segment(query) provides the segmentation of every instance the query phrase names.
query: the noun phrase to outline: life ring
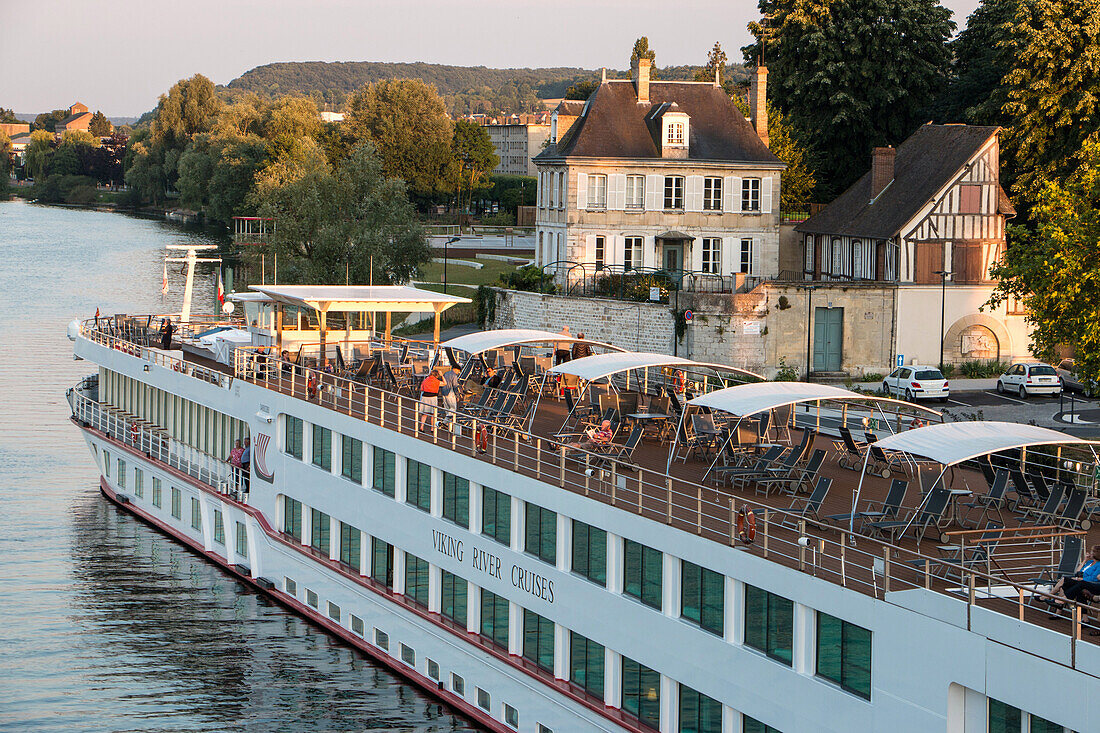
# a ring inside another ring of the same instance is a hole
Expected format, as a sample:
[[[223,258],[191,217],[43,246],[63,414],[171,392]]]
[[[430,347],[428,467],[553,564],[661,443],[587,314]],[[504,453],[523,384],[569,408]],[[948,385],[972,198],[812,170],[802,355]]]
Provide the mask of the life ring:
[[[756,520],[753,510],[742,506],[737,515],[736,524],[737,535],[739,540],[747,544],[751,544],[755,541],[756,531]]]
[[[131,427],[130,431],[131,433],[131,437],[134,442],[137,442],[139,438],[139,434],[140,434],[138,425],[135,423],[131,423]]]
[[[684,392],[685,374],[683,370],[676,370],[673,377],[673,387],[677,394],[681,394]]]
[[[914,429],[924,427],[924,422],[918,417],[914,417],[910,424],[910,429]]]

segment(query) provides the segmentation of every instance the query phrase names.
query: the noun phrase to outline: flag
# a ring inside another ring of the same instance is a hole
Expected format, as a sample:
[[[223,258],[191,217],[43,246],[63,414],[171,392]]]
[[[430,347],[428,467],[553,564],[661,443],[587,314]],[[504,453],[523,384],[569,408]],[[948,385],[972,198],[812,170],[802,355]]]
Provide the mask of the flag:
[[[222,276],[220,268],[218,272],[217,291],[217,299],[219,303],[224,305],[225,299],[224,287],[223,283]]]
[[[164,265],[162,277],[162,288],[161,286],[162,295],[166,296],[168,292],[168,283],[166,263]]]
[[[98,319],[100,315],[100,309],[97,307],[95,314],[95,319]]]

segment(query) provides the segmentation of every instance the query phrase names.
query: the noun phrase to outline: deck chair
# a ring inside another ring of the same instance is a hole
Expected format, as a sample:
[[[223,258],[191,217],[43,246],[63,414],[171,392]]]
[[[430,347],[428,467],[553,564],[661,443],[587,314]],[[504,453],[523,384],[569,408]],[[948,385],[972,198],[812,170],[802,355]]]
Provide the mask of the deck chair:
[[[1022,506],[1026,512],[1027,507],[1033,507],[1039,504],[1038,498],[1029,485],[1023,473],[1019,468],[1010,469],[1010,474],[1012,490],[1016,495],[1016,500],[1010,503],[1010,508],[1015,512],[1019,512]]]
[[[1038,577],[1032,578],[1027,581],[1029,585],[1053,587],[1059,579],[1070,577],[1075,573],[1079,563],[1084,539],[1078,536],[1068,536],[1063,539],[1062,553],[1057,565],[1053,568],[1043,570]],[[1050,599],[1043,597],[1041,601],[1049,604]],[[1032,595],[1032,599],[1040,597]]]
[[[376,357],[375,359],[363,360],[355,371],[350,374],[349,378],[355,381],[365,384],[369,381],[372,375],[376,370],[378,366],[378,361]]]
[[[640,424],[636,424],[632,429],[624,444],[619,444],[613,443],[593,449],[593,452],[605,458],[620,461],[629,461],[642,438],[643,428]]]
[[[710,472],[717,482],[736,482],[743,477],[747,477],[766,476],[769,467],[775,464],[783,454],[784,450],[782,446],[773,446],[751,464],[746,466],[722,466],[716,467]]]
[[[798,447],[793,447],[787,451],[785,457],[769,466],[760,474],[743,480],[756,482],[755,490],[759,493],[767,493],[771,486],[770,478],[779,481],[786,481],[798,467],[800,452]]]
[[[885,478],[889,478],[893,470],[903,466],[902,461],[895,455],[887,455],[883,449],[873,442],[868,444],[867,449],[870,455],[868,463],[869,467],[873,466],[873,472]]]
[[[830,515],[826,517],[827,521],[834,522],[838,524],[849,524],[858,519],[861,523],[871,520],[880,521],[886,521],[894,519],[898,516],[907,491],[909,482],[903,479],[894,479],[885,499],[881,503],[869,501],[865,510],[858,510],[853,513]]]
[[[900,536],[896,533],[904,531],[909,527],[916,527],[916,538],[919,543],[930,526],[934,525],[938,526],[945,520],[945,516],[950,499],[950,494],[948,490],[937,484],[931,490],[920,508],[905,518],[890,520],[884,520],[867,523],[873,532],[890,534],[895,540]]]
[[[1040,503],[1046,502],[1051,495],[1051,491],[1042,472],[1036,468],[1027,469],[1026,475],[1029,483],[1033,491],[1037,496]]]
[[[1081,523],[1081,519],[1088,495],[1086,491],[1077,488],[1071,484],[1063,483],[1064,495],[1066,499],[1061,511],[1057,517],[1057,524],[1069,529],[1076,529]]]
[[[969,519],[969,513],[976,509],[980,509],[982,513],[977,523],[984,522],[990,510],[996,511],[1003,522],[1003,510],[1007,505],[1006,495],[1009,483],[1009,472],[1003,469],[995,472],[989,486],[989,491],[984,495],[976,495],[974,501],[962,504],[968,509],[965,519]]]
[[[796,466],[785,475],[768,476],[756,479],[756,490],[763,489],[765,494],[773,487],[777,487],[781,492],[796,496],[802,486],[811,487],[817,479],[820,469],[824,462],[827,452],[821,448],[813,452],[806,466]]]
[[[1040,508],[1033,510],[1026,511],[1022,522],[1036,524],[1058,524],[1058,511],[1061,504],[1065,488],[1063,484],[1058,484],[1052,489],[1048,489],[1048,495],[1046,500]]]
[[[834,441],[834,445],[838,453],[838,465],[849,470],[861,470],[864,459],[863,450],[865,446],[858,443],[854,438],[850,429],[845,426],[840,426],[839,431],[842,441]]]
[[[789,508],[792,511],[797,513],[801,519],[812,518],[816,520],[821,520],[819,512],[832,484],[832,478],[823,476],[817,479],[811,492],[807,498],[795,495]]]

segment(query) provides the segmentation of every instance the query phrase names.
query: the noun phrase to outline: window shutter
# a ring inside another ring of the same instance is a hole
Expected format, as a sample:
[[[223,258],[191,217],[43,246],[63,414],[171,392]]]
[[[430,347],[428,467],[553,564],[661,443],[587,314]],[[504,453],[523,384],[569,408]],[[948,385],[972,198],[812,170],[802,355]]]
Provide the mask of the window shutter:
[[[731,212],[735,210],[734,188],[735,188],[735,177],[726,175],[723,179],[723,196],[722,207],[724,212]],[[736,194],[740,195],[739,189]]]
[[[750,274],[757,277],[761,276],[762,272],[761,267],[761,261],[762,239],[753,236],[751,248],[751,265]]]
[[[583,210],[587,208],[587,174],[580,171],[577,175],[577,199],[576,208],[579,210]]]
[[[648,211],[657,211],[663,208],[663,181],[661,176],[655,175],[647,175],[645,179],[645,209]]]
[[[762,213],[768,214],[772,214],[772,180],[770,176],[762,177],[761,186],[762,191],[761,196],[761,205]]]
[[[613,174],[609,176],[608,190],[608,208],[615,210],[625,210],[625,198],[626,178],[626,174]]]
[[[686,196],[686,210],[691,211],[702,211],[702,196],[703,180],[702,176],[694,176],[687,176],[686,185],[687,189]]]
[[[731,185],[729,186],[731,193],[731,205],[729,212],[740,213],[742,210],[742,179],[738,175],[731,178]]]

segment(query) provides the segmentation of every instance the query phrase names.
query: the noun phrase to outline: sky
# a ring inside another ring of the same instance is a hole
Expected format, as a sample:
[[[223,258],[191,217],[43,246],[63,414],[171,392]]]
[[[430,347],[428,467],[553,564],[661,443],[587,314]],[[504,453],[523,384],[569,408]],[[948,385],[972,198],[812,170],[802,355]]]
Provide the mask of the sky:
[[[33,0],[0,0],[0,105],[24,114],[67,107],[78,100],[111,116],[137,116],[155,107],[158,96],[180,79],[200,73],[223,85],[255,66],[278,61],[409,61],[496,67],[532,67],[553,66],[626,68],[635,38],[647,35],[658,65],[702,64],[716,39],[732,60],[740,60],[740,48],[750,40],[745,25],[758,17],[756,0],[683,0],[680,7],[668,0],[391,0]],[[941,0],[961,27],[979,0]]]

